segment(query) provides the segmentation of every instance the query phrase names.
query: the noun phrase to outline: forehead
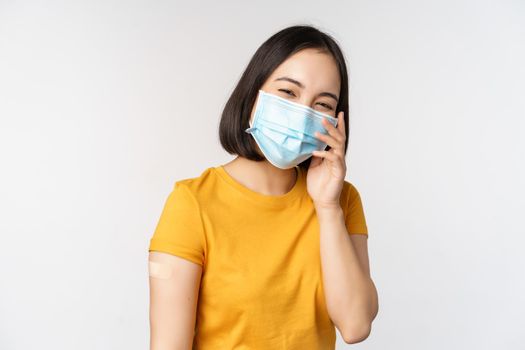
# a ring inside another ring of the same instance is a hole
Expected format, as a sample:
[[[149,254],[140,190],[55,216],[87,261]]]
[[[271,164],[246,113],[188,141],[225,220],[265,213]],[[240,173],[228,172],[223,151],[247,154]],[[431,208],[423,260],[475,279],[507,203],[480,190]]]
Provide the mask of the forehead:
[[[322,52],[318,52],[318,49],[313,49],[309,48],[297,52],[289,57],[277,67],[267,80],[271,83],[277,78],[284,76],[292,78],[299,81],[305,85],[305,89],[313,92],[317,91],[326,90],[338,94],[340,87],[340,78],[338,69],[335,61],[331,54]]]

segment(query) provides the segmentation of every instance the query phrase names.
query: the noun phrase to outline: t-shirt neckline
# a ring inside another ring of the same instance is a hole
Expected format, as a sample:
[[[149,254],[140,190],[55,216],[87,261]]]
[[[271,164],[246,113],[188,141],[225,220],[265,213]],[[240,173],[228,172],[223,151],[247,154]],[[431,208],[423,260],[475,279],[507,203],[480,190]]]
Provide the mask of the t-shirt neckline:
[[[224,169],[223,165],[212,167],[223,180],[247,197],[261,204],[272,207],[283,207],[287,206],[296,199],[300,197],[305,190],[305,185],[304,172],[299,166],[295,166],[297,173],[297,179],[294,185],[287,193],[280,195],[267,195],[251,190],[240,183],[235,179]]]

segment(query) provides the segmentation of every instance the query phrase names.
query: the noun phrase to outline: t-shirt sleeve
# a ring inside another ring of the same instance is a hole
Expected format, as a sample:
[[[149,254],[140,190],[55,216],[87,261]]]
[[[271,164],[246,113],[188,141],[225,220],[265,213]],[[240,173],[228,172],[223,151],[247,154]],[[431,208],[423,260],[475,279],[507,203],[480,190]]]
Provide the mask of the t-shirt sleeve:
[[[347,199],[346,204],[347,206],[345,216],[345,221],[347,229],[349,234],[361,234],[368,235],[368,231],[363,206],[360,195],[357,189],[351,184],[350,185],[347,194]]]
[[[198,201],[185,183],[176,182],[172,191],[168,196],[153,235],[150,240],[149,251],[156,251],[163,252],[178,256],[203,266],[205,257],[205,239],[201,214]]]

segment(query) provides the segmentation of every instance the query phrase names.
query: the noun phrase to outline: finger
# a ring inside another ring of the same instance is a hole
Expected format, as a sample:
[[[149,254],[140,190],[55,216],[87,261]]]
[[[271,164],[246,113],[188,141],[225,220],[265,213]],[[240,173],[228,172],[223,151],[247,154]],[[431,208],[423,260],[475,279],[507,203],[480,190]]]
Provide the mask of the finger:
[[[339,162],[340,157],[336,154],[332,152],[328,151],[318,151],[316,150],[312,152],[312,154],[318,157],[327,159],[334,162]]]
[[[326,135],[316,131],[315,133],[315,137],[324,142],[332,148],[334,149],[341,148],[341,143],[330,135]]]
[[[322,119],[322,123],[325,128],[326,128],[329,134],[330,135],[335,138],[338,142],[343,143],[344,143],[344,134],[340,131],[339,127],[340,123],[340,117],[339,119],[337,128],[332,125],[327,119]]]
[[[345,124],[344,113],[343,111],[340,111],[338,119],[338,123],[337,128],[341,131],[342,135],[346,138]]]
[[[344,149],[342,145],[341,147],[335,148],[331,148],[325,151],[334,153],[342,158],[346,157],[345,156]]]

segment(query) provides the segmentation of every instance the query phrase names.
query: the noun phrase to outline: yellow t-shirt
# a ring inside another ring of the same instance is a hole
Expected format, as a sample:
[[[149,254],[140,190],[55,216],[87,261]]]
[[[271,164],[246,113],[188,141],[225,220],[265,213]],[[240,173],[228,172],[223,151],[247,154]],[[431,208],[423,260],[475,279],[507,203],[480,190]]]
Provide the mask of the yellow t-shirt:
[[[297,166],[298,180],[290,191],[283,195],[266,195],[250,190],[231,177],[221,165],[205,169],[199,177],[178,180],[168,196],[148,250],[170,253],[201,265],[203,269],[199,294],[193,349],[204,350],[256,349],[269,350],[314,350],[335,349],[335,329],[326,308],[321,271],[319,227],[313,203],[306,190],[306,172]],[[345,216],[346,226],[349,234],[368,234],[363,208],[359,194],[355,187],[345,180],[341,196],[341,203]]]

